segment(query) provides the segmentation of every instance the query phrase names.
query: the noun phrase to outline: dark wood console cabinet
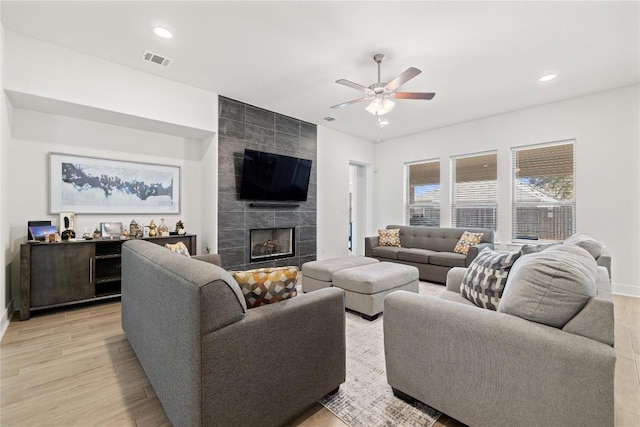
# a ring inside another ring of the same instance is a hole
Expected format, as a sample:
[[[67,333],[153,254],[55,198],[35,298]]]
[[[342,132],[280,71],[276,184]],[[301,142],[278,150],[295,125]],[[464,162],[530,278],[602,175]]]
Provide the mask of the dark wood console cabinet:
[[[31,311],[59,306],[120,297],[121,276],[120,272],[122,244],[127,240],[97,240],[48,243],[25,243],[20,246],[20,293],[21,299],[20,320],[29,320]],[[143,239],[160,245],[182,241],[192,255],[196,254],[196,235],[187,234]]]

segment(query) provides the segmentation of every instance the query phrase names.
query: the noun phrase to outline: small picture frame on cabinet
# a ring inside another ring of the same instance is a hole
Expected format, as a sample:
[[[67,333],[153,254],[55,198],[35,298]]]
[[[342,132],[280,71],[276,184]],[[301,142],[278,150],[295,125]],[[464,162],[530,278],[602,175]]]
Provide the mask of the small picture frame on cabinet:
[[[101,222],[101,235],[102,239],[120,239],[123,231],[123,226],[122,222]]]
[[[59,226],[58,228],[61,232],[68,229],[71,230],[75,230],[75,212],[59,212]]]

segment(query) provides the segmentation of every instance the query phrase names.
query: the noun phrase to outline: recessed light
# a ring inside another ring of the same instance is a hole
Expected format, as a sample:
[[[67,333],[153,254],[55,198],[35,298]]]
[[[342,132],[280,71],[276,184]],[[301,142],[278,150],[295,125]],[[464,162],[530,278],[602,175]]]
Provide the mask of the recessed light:
[[[162,38],[168,39],[172,38],[172,34],[168,29],[161,27],[155,27],[153,30],[156,35]]]
[[[556,78],[556,75],[554,74],[548,74],[543,76],[538,79],[540,82],[544,82],[552,80]]]

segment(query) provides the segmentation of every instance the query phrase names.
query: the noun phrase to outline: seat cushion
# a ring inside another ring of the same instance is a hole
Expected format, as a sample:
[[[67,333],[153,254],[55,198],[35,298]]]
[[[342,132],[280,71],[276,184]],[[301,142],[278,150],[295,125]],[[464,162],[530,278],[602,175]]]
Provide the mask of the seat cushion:
[[[385,262],[376,263],[342,270],[335,273],[333,277],[333,285],[349,291],[365,294],[373,294],[388,290],[414,282],[417,282],[419,273],[416,267],[400,264]]]
[[[572,318],[578,313],[597,292],[597,265],[595,260],[586,250],[574,245],[558,245],[539,253],[530,254],[522,257],[514,264],[509,274],[503,295],[497,311],[558,328],[562,328]]]
[[[398,253],[404,249],[404,248],[399,247],[383,246],[380,246],[372,248],[371,255],[375,257],[390,259],[394,259],[392,260],[398,259]]]
[[[464,305],[468,305],[476,307],[476,305],[467,299],[461,296],[460,293],[445,290],[436,296],[436,298],[453,302],[459,303]]]
[[[427,264],[428,262],[429,255],[435,254],[436,252],[430,250],[413,248],[402,248],[402,250],[397,252],[397,259],[400,260],[413,262]]]
[[[485,247],[471,263],[464,276],[460,288],[460,294],[465,298],[472,302],[477,306],[495,311],[498,307],[502,296],[509,272],[515,262],[520,256],[520,252],[497,252]]]
[[[332,280],[333,273],[340,270],[356,266],[370,264],[379,262],[378,259],[360,256],[346,256],[344,257],[339,257],[307,262],[302,265],[302,272],[303,276],[313,278],[320,281],[331,282]]]
[[[444,252],[439,252],[429,256],[429,264],[447,267],[466,267],[466,255],[456,253]]]

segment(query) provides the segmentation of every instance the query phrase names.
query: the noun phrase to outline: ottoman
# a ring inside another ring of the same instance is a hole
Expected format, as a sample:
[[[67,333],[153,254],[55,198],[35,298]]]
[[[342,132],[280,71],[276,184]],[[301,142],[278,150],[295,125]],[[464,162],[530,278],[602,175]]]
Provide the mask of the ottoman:
[[[348,256],[308,262],[302,265],[302,269],[301,285],[304,293],[332,286],[332,277],[335,272],[352,267],[380,263],[377,259],[360,256]]]
[[[333,285],[345,290],[345,302],[346,308],[360,313],[365,320],[375,320],[383,310],[383,304],[385,296],[397,290],[402,290],[419,293],[419,272],[416,267],[401,264],[386,262],[364,265],[340,270],[333,274]]]

